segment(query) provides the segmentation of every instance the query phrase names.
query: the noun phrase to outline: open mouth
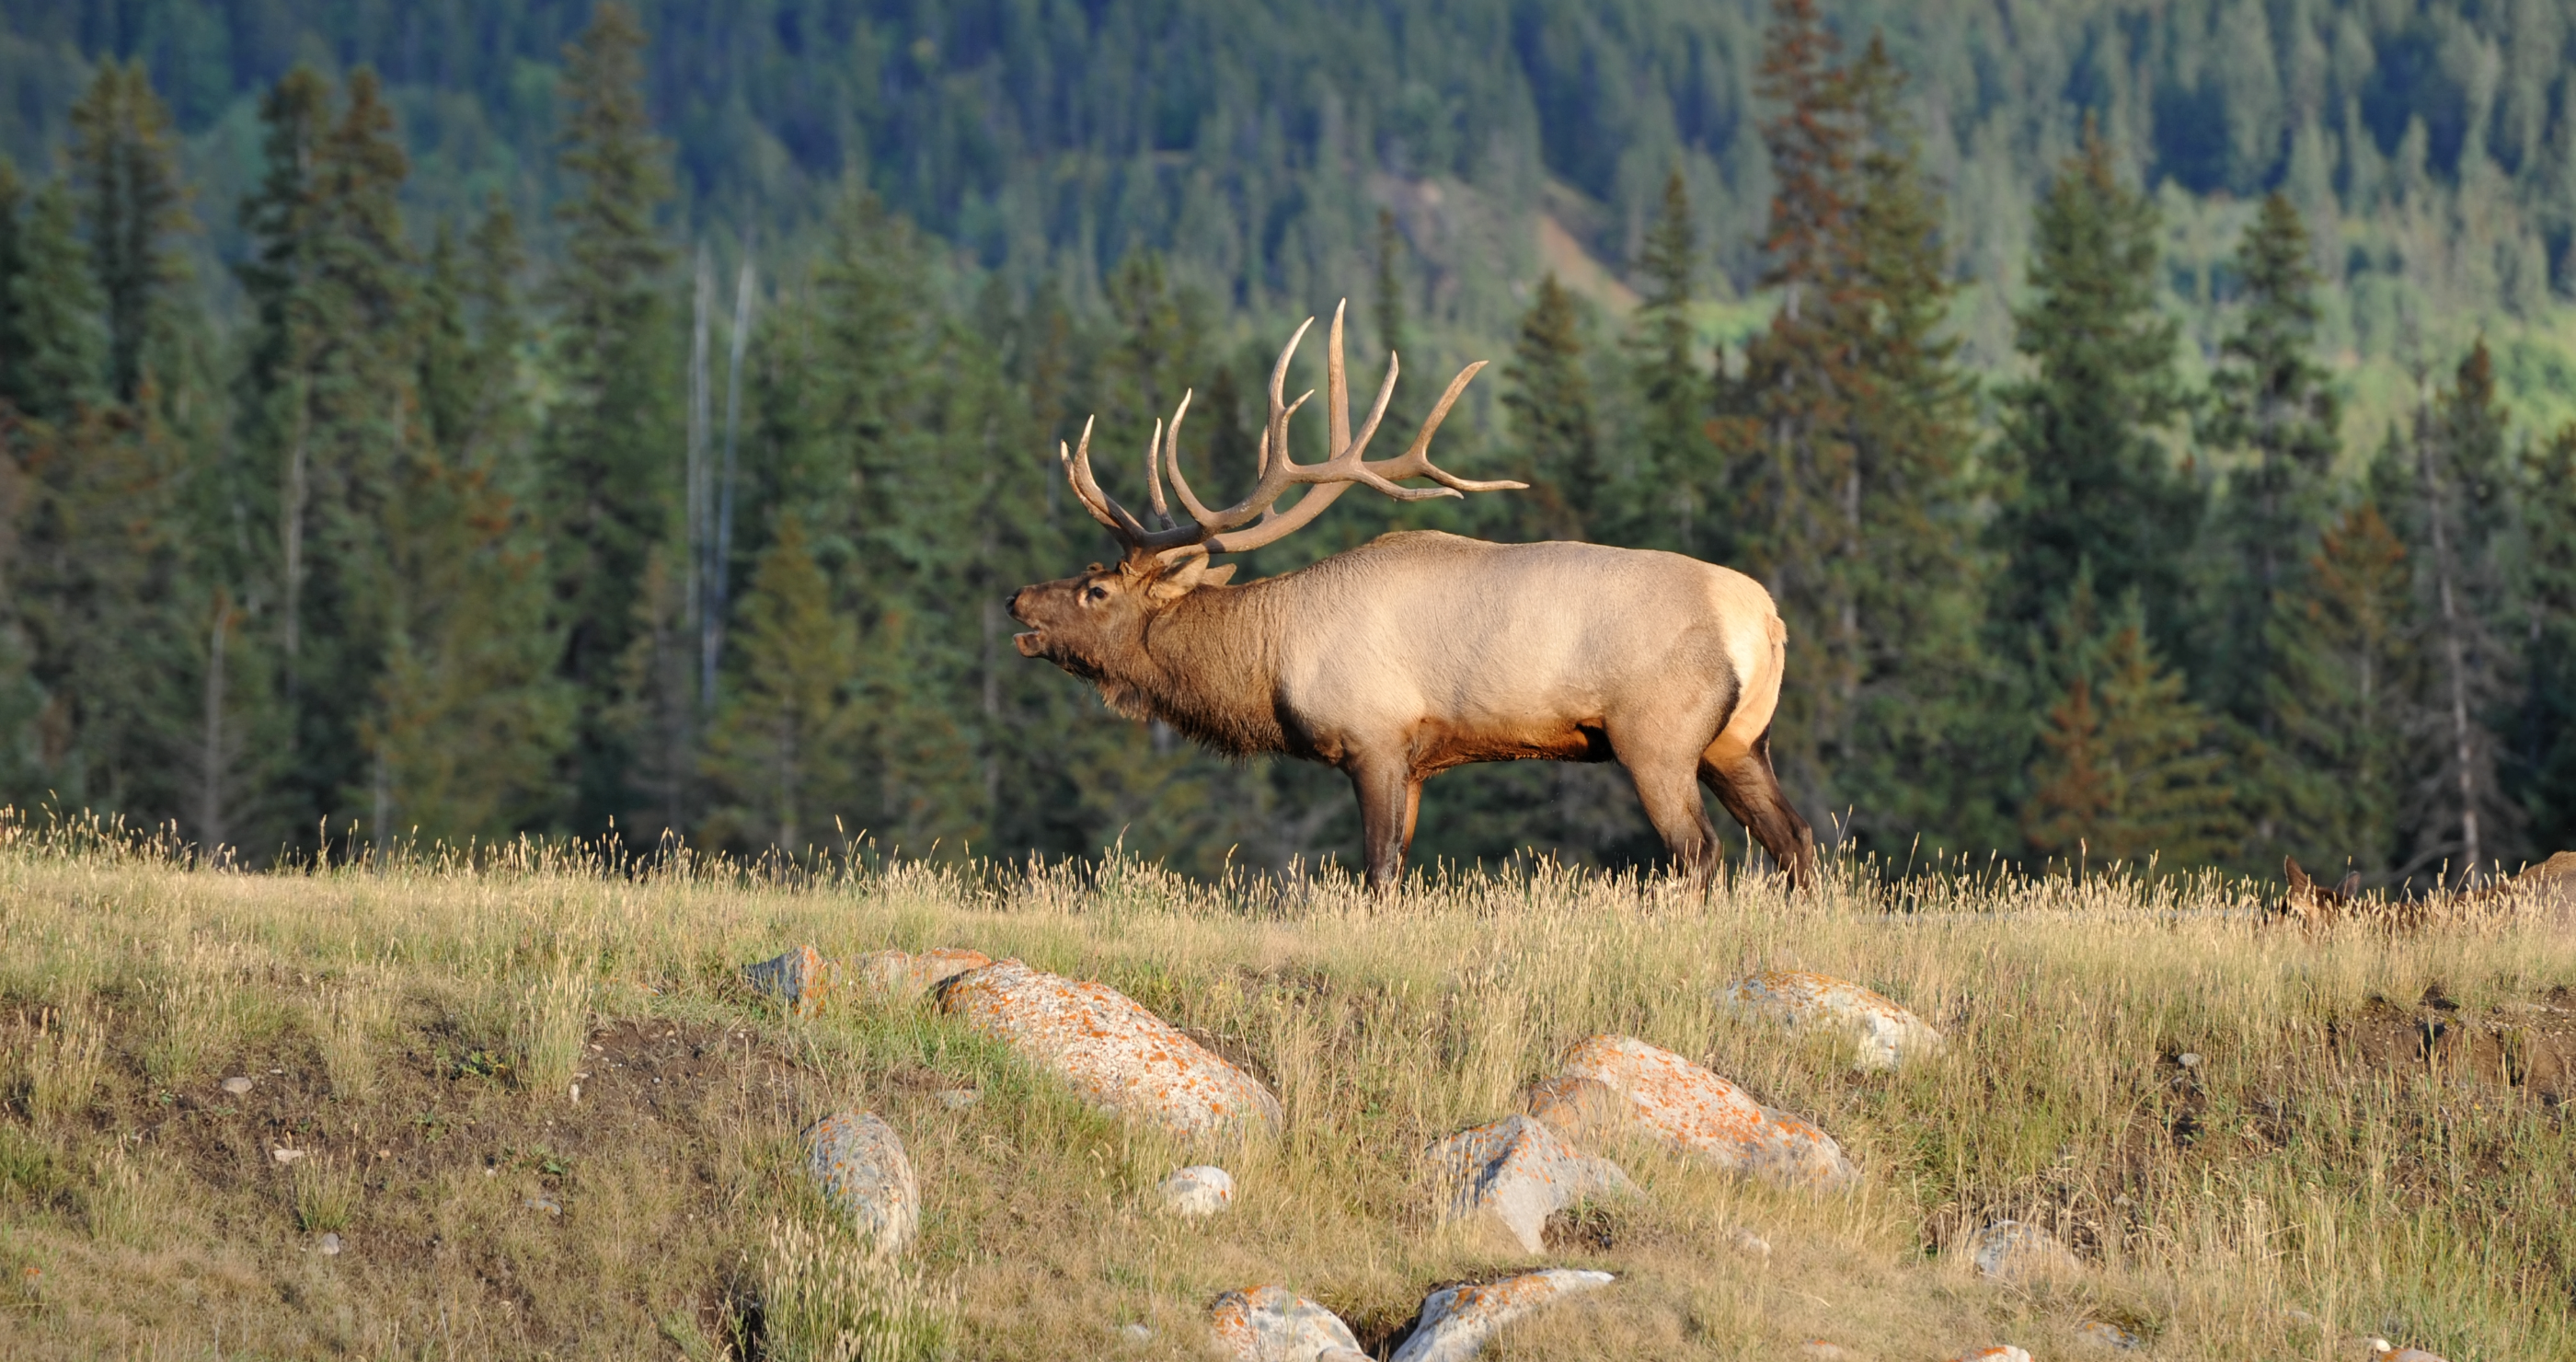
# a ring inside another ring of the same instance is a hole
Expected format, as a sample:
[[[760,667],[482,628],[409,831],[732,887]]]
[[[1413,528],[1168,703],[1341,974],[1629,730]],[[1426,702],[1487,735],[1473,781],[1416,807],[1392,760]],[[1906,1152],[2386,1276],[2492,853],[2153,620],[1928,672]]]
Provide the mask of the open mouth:
[[[1024,657],[1037,657],[1041,655],[1042,645],[1041,635],[1036,630],[1014,634],[1013,641],[1016,649]]]

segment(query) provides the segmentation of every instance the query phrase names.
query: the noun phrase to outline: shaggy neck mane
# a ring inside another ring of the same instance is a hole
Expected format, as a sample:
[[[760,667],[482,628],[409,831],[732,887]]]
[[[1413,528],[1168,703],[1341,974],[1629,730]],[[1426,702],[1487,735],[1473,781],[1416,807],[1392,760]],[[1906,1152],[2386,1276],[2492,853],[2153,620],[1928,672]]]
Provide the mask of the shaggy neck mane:
[[[1278,631],[1271,616],[1274,578],[1241,586],[1202,586],[1149,618],[1138,649],[1118,659],[1123,665],[1102,668],[1096,683],[1105,701],[1117,712],[1138,719],[1159,719],[1177,731],[1226,754],[1238,756],[1285,751],[1285,739],[1271,687],[1277,670],[1272,654]]]

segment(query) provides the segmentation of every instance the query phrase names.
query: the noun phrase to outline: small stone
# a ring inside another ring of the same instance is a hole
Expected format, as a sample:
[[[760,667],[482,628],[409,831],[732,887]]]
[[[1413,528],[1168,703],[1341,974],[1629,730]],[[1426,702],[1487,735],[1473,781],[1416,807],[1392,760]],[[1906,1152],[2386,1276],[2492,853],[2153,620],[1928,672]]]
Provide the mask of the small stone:
[[[980,1088],[958,1088],[939,1091],[938,1099],[944,1106],[952,1110],[963,1110],[977,1104],[983,1095]]]
[[[2202,1062],[2202,1056],[2194,1052],[2186,1052],[2177,1056],[2177,1064],[2184,1068],[2189,1069],[2198,1067]]]
[[[993,963],[987,955],[970,949],[938,948],[916,954],[895,950],[876,951],[857,960],[851,971],[859,988],[877,1002],[893,1004],[911,1003],[958,975]]]
[[[523,1207],[551,1217],[561,1216],[562,1208],[558,1201],[548,1196],[539,1195],[527,1197],[523,1201]]]
[[[2071,1274],[2082,1266],[2073,1253],[2052,1234],[2038,1226],[2012,1220],[2000,1220],[1989,1225],[1972,1240],[1971,1257],[1980,1275],[1993,1280],[2015,1282],[2041,1277]]]
[[[1001,1042],[1033,1064],[1057,1075],[1084,1099],[1103,1111],[1154,1124],[1179,1137],[1277,1131],[1283,1116],[1277,1099],[1259,1082],[1116,990],[1095,982],[1078,982],[1033,969],[1014,958],[960,974],[941,986],[939,1008],[985,1038]]]
[[[1634,1129],[1679,1152],[1711,1162],[1725,1170],[1793,1187],[1838,1189],[1856,1182],[1859,1175],[1832,1138],[1804,1119],[1762,1106],[1728,1080],[1678,1055],[1633,1038],[1600,1035],[1581,1042],[1571,1049],[1559,1074],[1536,1085],[1524,1096],[1525,1109],[1566,1136],[1591,1143],[1618,1129]]]
[[[809,1152],[808,1171],[823,1197],[869,1239],[879,1254],[898,1254],[911,1242],[919,1224],[919,1191],[914,1171],[897,1133],[881,1118],[870,1112],[846,1111],[819,1119],[804,1133]]]
[[[1938,1054],[1946,1045],[1942,1034],[1905,1007],[1861,985],[1816,972],[1771,970],[1749,975],[1720,989],[1719,1003],[1738,1014],[1770,1021],[1791,1030],[1830,1029],[1850,1033],[1858,1044],[1854,1065],[1861,1070],[1893,1070],[1912,1056]]]
[[[254,1080],[247,1076],[230,1076],[221,1081],[220,1087],[223,1092],[236,1096],[248,1094],[254,1088]]]
[[[2094,1346],[2126,1351],[2143,1347],[2143,1341],[2139,1336],[2109,1322],[2100,1320],[2088,1320],[2078,1325],[2074,1333],[2078,1341]]]
[[[308,1151],[280,1147],[272,1148],[272,1156],[275,1162],[281,1165],[291,1164],[306,1157]]]
[[[1539,1121],[1526,1116],[1514,1116],[1453,1135],[1432,1147],[1428,1156],[1456,1186],[1448,1212],[1453,1219],[1483,1219],[1500,1227],[1528,1254],[1544,1250],[1542,1231],[1548,1216],[1586,1199],[1630,1193],[1634,1185],[1614,1163],[1580,1154]]]
[[[1503,1325],[1543,1305],[1609,1284],[1615,1278],[1607,1272],[1552,1268],[1487,1284],[1451,1287],[1432,1292],[1424,1302],[1416,1329],[1393,1355],[1392,1362],[1469,1362]]]
[[[1152,1329],[1141,1323],[1129,1323],[1121,1326],[1118,1332],[1124,1340],[1131,1344],[1141,1345],[1150,1342],[1152,1338]]]
[[[791,1016],[808,1017],[816,1014],[839,985],[843,971],[808,943],[770,959],[744,967],[744,979],[754,990],[779,1000]]]
[[[343,1242],[341,1236],[335,1232],[326,1232],[320,1238],[318,1244],[319,1251],[327,1256],[338,1256],[343,1250]]]
[[[1762,1238],[1746,1228],[1739,1226],[1730,1228],[1725,1237],[1730,1246],[1749,1256],[1767,1260],[1772,1247]]]
[[[1197,1218],[1216,1214],[1228,1208],[1234,1195],[1234,1180],[1225,1169],[1209,1165],[1195,1165],[1179,1169],[1158,1184],[1157,1193],[1164,1210],[1188,1218]]]
[[[1345,1323],[1329,1310],[1278,1285],[1264,1285],[1225,1292],[1212,1304],[1210,1320],[1220,1351],[1233,1362],[1316,1362],[1346,1353],[1359,1356],[1357,1340]]]
[[[2032,1362],[2031,1355],[2020,1347],[2008,1344],[2000,1344],[1957,1355],[1950,1362]]]
[[[2397,1348],[2385,1339],[2374,1338],[2369,1341],[2380,1362],[2446,1362],[2443,1358],[2424,1350],[2412,1347]]]

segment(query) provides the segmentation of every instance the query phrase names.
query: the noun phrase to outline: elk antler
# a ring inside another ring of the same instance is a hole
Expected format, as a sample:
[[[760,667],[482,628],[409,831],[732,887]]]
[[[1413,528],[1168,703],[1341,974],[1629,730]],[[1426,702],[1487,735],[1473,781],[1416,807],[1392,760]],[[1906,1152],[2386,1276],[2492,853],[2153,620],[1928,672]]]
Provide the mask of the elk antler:
[[[1249,551],[1283,538],[1314,519],[1353,484],[1365,484],[1396,500],[1411,502],[1484,491],[1524,489],[1528,484],[1509,480],[1475,481],[1458,478],[1430,463],[1428,443],[1484,361],[1469,364],[1453,379],[1404,455],[1371,463],[1363,456],[1388,407],[1400,367],[1394,354],[1368,417],[1355,436],[1351,429],[1343,341],[1345,304],[1337,307],[1330,331],[1327,364],[1329,456],[1321,463],[1297,464],[1288,455],[1289,420],[1313,392],[1287,403],[1283,389],[1289,365],[1313,318],[1299,327],[1277,359],[1268,388],[1268,416],[1257,453],[1259,482],[1243,502],[1213,511],[1198,500],[1181,470],[1177,452],[1180,429],[1191,399],[1185,395],[1167,427],[1158,421],[1145,455],[1151,510],[1159,525],[1148,525],[1102,492],[1091,472],[1088,451],[1091,424],[1087,421],[1078,447],[1060,453],[1070,483],[1090,514],[1130,548],[1130,556],[1153,555],[1168,561],[1199,554]],[[1165,471],[1191,524],[1176,524],[1169,514],[1162,484]],[[1312,489],[1283,514],[1275,504],[1289,488],[1302,485]],[[1399,484],[1410,478],[1429,478],[1438,486],[1412,489]]]

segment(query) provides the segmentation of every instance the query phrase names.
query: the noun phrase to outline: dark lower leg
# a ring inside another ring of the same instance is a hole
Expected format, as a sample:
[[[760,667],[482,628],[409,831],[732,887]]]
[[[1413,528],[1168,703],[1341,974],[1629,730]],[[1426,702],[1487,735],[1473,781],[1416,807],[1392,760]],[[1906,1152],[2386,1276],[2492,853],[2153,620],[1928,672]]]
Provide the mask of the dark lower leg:
[[[1359,800],[1362,823],[1362,854],[1367,883],[1373,890],[1390,891],[1401,881],[1405,851],[1410,839],[1411,812],[1418,795],[1418,783],[1409,781],[1402,769],[1380,770],[1364,763],[1346,767]]]
[[[1793,888],[1805,890],[1813,884],[1816,870],[1816,854],[1810,826],[1787,801],[1770,760],[1767,732],[1748,754],[1720,769],[1703,765],[1701,775],[1732,815],[1744,826],[1791,881]]]
[[[1704,886],[1715,870],[1719,852],[1716,828],[1707,813],[1697,785],[1689,769],[1630,768],[1644,810],[1673,858],[1675,871]]]

